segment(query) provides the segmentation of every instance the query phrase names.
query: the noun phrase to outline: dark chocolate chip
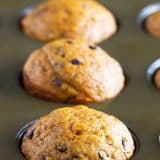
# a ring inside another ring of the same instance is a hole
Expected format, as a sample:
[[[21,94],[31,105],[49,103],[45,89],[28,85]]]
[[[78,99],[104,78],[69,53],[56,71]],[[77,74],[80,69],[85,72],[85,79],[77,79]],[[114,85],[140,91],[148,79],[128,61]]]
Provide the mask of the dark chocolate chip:
[[[95,45],[89,45],[89,48],[93,50],[94,50],[98,47]]]
[[[59,144],[61,145],[56,145],[56,150],[58,150],[60,152],[66,152],[67,150],[67,146],[64,144]]]
[[[103,151],[99,151],[98,154],[99,158],[103,160],[105,160],[107,156],[105,152]]]
[[[74,59],[70,62],[74,65],[78,65],[82,63],[78,60],[78,59]]]
[[[77,159],[81,158],[79,157],[81,156],[77,153],[74,153],[72,156],[72,160]]]
[[[54,85],[57,87],[61,87],[62,83],[61,79],[59,78],[55,78],[53,81]]]
[[[34,135],[35,129],[36,128],[32,128],[31,130],[30,128],[26,134],[26,137],[30,139],[32,139]]]
[[[67,40],[65,41],[69,44],[73,44],[73,41],[71,40]]]
[[[58,55],[62,57],[65,57],[65,54],[63,50],[61,49],[63,48],[58,48],[56,51],[56,55]]]
[[[78,135],[82,135],[83,131],[81,130],[76,130],[75,134]]]

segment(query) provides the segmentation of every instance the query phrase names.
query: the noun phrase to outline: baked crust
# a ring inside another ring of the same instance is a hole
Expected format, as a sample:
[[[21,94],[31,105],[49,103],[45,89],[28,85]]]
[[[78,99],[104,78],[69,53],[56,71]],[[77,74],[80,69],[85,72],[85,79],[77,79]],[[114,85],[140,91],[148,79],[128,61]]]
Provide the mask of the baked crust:
[[[117,26],[116,21],[114,17],[110,11],[97,2],[92,0],[48,0],[39,5],[29,14],[22,20],[22,26],[25,33],[29,36],[38,40],[46,42],[60,38],[83,39],[91,42],[98,43],[108,38],[114,34],[117,30]]]
[[[25,88],[32,94],[46,99],[59,102],[82,103],[97,102],[101,102],[105,100],[109,100],[113,98],[118,95],[123,88],[124,84],[124,77],[122,69],[119,63],[111,57],[104,51],[99,47],[81,40],[77,40],[61,39],[47,44],[40,49],[34,51],[28,59],[23,69],[23,79]]]
[[[130,159],[134,152],[134,143],[131,135],[129,131],[126,127],[121,121],[114,117],[110,115],[80,105],[73,107],[68,107],[55,110],[48,115],[41,118],[30,128],[28,130],[23,139],[21,148],[23,153],[27,158],[29,160],[71,160],[75,159],[84,160],[126,160]]]

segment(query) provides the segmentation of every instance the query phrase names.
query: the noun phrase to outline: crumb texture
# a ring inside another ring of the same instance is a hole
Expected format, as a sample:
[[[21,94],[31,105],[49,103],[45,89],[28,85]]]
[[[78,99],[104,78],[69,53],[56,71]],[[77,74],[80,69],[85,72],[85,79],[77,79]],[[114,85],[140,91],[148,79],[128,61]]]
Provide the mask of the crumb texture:
[[[79,105],[74,107],[68,107],[55,110],[48,115],[43,117],[32,126],[27,132],[23,139],[22,146],[22,151],[28,160],[71,160],[75,159],[84,160],[126,160],[130,159],[133,154],[134,150],[134,143],[130,133],[126,127],[121,121],[114,117],[110,115]]]

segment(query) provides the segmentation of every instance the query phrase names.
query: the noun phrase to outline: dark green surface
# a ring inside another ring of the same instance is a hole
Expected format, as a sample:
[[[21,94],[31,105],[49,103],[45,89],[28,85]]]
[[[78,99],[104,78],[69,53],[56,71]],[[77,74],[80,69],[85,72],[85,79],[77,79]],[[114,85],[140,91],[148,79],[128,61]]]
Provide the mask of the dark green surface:
[[[121,24],[119,33],[113,37],[108,41],[102,43],[102,47],[110,53],[114,57],[120,61],[128,74],[129,78],[129,82],[126,89],[122,93],[122,94],[110,103],[106,104],[90,105],[98,109],[114,115],[126,122],[128,126],[134,130],[139,137],[141,144],[141,148],[135,159],[138,160],[160,160],[160,145],[158,145],[158,134],[160,134],[160,101],[159,92],[148,83],[146,79],[146,70],[152,61],[159,57],[160,44],[160,40],[151,37],[143,32],[136,22],[136,19],[139,12],[143,7],[154,2],[159,2],[152,0],[134,0],[130,1],[126,0],[100,0],[105,4],[110,8],[111,8],[118,18]],[[41,2],[37,0],[28,1],[26,0],[0,0],[0,159],[7,160],[23,160],[22,156],[16,151],[15,136],[18,129],[24,124],[36,118],[49,112],[54,109],[64,105],[47,102],[28,95],[19,83],[18,78],[23,65],[26,59],[33,50],[41,46],[41,44],[26,37],[19,29],[17,23],[21,10],[30,5]]]

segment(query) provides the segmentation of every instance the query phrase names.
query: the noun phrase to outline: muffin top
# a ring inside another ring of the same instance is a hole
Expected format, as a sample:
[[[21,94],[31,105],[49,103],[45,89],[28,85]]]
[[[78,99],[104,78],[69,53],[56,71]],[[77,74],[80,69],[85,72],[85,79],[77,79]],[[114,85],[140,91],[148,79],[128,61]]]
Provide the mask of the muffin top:
[[[25,33],[29,36],[36,39],[44,42],[54,40],[60,38],[78,38],[97,43],[103,40],[108,38],[116,32],[117,28],[116,21],[114,17],[110,11],[97,2],[92,0],[47,0],[38,6],[22,20],[22,26]]]
[[[24,85],[27,90],[34,95],[37,95],[43,98],[50,100],[64,102],[71,102],[76,103],[99,102],[113,98],[119,94],[122,89],[124,85],[124,78],[123,71],[119,63],[111,57],[103,50],[99,47],[87,42],[80,40],[76,40],[62,39],[51,42],[47,44],[41,48],[33,52],[29,58],[24,66],[23,71]]]
[[[146,29],[148,32],[149,33],[153,36],[159,38],[160,38],[160,11],[152,14],[147,18],[145,23]]]
[[[125,125],[121,121],[114,117],[110,115],[88,108],[85,106],[80,105],[73,107],[68,107],[55,110],[48,115],[41,118],[27,131],[23,138],[21,149],[22,149],[22,153],[26,156],[28,160],[71,160],[75,159],[86,160],[126,160],[130,159],[133,154],[134,150],[134,143],[131,135],[129,131]]]

